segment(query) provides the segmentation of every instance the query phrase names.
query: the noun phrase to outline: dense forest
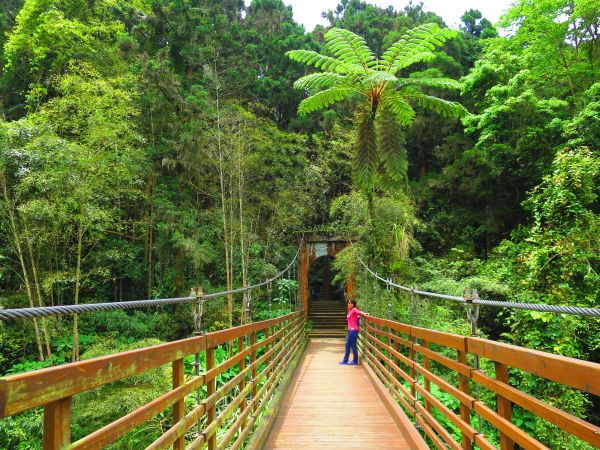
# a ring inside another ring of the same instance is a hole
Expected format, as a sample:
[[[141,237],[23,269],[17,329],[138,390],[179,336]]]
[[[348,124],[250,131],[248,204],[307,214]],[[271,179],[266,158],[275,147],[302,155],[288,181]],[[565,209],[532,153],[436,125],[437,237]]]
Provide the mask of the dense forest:
[[[517,0],[495,25],[474,8],[464,12],[459,29],[449,30],[440,16],[411,1],[402,9],[377,7],[357,0],[341,0],[337,8],[322,13],[330,25],[307,30],[293,20],[292,9],[280,0],[96,0],[4,0],[0,8],[0,309],[187,296],[194,285],[211,293],[260,281],[279,272],[294,256],[301,235],[312,232],[350,235],[355,243],[335,260],[336,282],[357,275],[359,303],[373,314],[386,315],[385,291],[358,268],[357,254],[376,271],[403,284],[455,295],[474,287],[484,299],[600,307],[600,13],[596,0]],[[32,321],[0,323],[0,375],[16,373],[189,336],[192,331],[191,306],[155,310],[120,311]],[[305,55],[335,55],[335,33],[353,32],[380,58],[415,29],[435,33],[431,46],[405,65],[389,67],[387,78],[371,78],[369,82],[403,83],[403,98],[381,99],[382,112],[366,109],[364,97],[341,85],[330,96],[318,95],[350,73],[329,64],[333,76],[316,76],[329,66]],[[480,332],[493,339],[600,363],[600,320],[574,316],[492,308],[481,310]],[[88,434],[100,417],[117,417],[160,391],[169,378],[158,372],[133,383],[107,387],[104,400],[93,408],[78,400],[74,436]],[[600,406],[579,392],[515,372],[519,387],[576,415],[600,424]],[[0,448],[39,448],[43,413],[32,411],[0,422]],[[468,333],[464,309],[450,303],[421,301],[417,324],[454,333]],[[243,317],[242,298],[207,303],[205,326],[208,331],[239,324]],[[521,426],[554,448],[590,448],[585,444],[560,434],[552,424],[523,415]],[[410,322],[409,299],[394,292],[394,318]],[[284,279],[273,293],[282,313],[294,282]],[[120,442],[121,447],[139,448],[148,437],[137,433]],[[265,301],[253,304],[253,317],[265,317]],[[126,387],[133,393],[131,404],[115,401]]]

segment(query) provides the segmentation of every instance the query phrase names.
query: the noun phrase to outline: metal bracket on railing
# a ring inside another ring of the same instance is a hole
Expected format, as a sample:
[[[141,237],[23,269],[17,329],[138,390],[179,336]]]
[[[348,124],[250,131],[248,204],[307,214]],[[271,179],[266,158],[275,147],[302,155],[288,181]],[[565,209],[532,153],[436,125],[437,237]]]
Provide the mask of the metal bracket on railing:
[[[204,301],[204,293],[201,287],[191,288],[190,296],[196,297],[193,309],[194,329],[194,334],[198,336],[203,335],[202,326],[202,322]],[[196,352],[194,356],[194,362],[192,363],[196,377],[200,376],[200,353]],[[196,392],[196,401],[198,407],[201,403],[201,391],[199,388]],[[197,422],[198,434],[199,436],[202,430],[202,426],[199,418]]]
[[[190,295],[196,297],[196,301],[194,305],[193,317],[194,319],[194,335],[200,335],[204,333],[201,328],[202,322],[203,311],[204,299],[204,295],[203,290],[200,286],[196,288],[192,288]]]
[[[246,321],[249,322],[251,321],[250,308],[252,292],[249,288],[251,287],[247,284],[244,286],[246,290],[244,293],[244,295],[246,299],[246,309],[245,311]]]
[[[477,321],[479,317],[479,305],[472,302],[475,300],[479,300],[478,292],[477,289],[473,289],[470,291],[465,289],[464,295],[465,307],[466,305],[467,319],[471,325],[471,336],[477,337]]]

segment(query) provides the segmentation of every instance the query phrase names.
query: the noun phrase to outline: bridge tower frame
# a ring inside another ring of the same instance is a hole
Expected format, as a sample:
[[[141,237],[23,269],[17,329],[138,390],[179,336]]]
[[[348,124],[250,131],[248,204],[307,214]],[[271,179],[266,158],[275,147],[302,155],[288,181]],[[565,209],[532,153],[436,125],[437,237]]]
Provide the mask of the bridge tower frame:
[[[301,301],[305,319],[308,319],[309,293],[309,272],[312,265],[318,258],[323,256],[334,257],[342,250],[352,245],[351,241],[348,237],[342,236],[330,236],[315,234],[303,236],[300,242],[299,264],[298,277],[297,281],[298,285],[298,297]],[[354,294],[355,288],[355,278],[353,274],[346,284],[345,289],[345,294],[346,298],[350,298]]]

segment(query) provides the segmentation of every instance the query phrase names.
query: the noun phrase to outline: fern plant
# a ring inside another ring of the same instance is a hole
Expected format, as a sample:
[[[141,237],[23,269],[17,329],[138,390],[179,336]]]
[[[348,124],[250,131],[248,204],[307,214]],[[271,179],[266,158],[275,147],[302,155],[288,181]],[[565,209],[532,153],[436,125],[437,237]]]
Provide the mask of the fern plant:
[[[323,70],[302,77],[293,84],[295,88],[307,91],[309,96],[300,102],[298,111],[301,116],[317,110],[324,109],[337,102],[354,96],[362,99],[357,118],[358,134],[354,159],[355,180],[371,199],[377,176],[380,172],[385,179],[397,185],[406,180],[408,164],[401,127],[412,123],[415,116],[414,105],[435,111],[447,117],[462,117],[468,111],[458,103],[442,99],[425,93],[422,88],[445,89],[459,89],[459,82],[448,78],[403,78],[398,76],[398,72],[416,63],[435,59],[434,50],[456,33],[448,28],[441,29],[436,23],[428,23],[409,30],[379,58],[370,50],[363,38],[345,29],[331,28],[325,35],[326,44],[324,48],[330,56],[307,50],[293,50],[285,53],[292,60]]]

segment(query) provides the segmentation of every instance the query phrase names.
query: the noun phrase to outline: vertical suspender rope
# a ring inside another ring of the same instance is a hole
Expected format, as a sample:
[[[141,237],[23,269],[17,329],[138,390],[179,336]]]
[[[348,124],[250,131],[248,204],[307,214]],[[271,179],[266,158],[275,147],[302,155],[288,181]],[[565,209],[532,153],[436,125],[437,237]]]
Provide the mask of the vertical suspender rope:
[[[473,303],[474,300],[478,300],[479,298],[477,289],[473,289],[472,291],[465,291],[464,297],[466,306],[467,318],[471,326],[471,337],[477,337],[477,322],[479,315],[479,305]],[[479,355],[474,354],[474,368],[479,371],[480,368]],[[482,425],[481,415],[477,414],[478,426],[478,432],[481,433]],[[478,402],[480,398],[480,387],[479,383],[476,383],[476,395]]]
[[[271,281],[267,286],[268,295],[269,303],[269,318],[271,319],[273,315],[272,306],[272,301],[273,287]]]
[[[194,333],[197,337],[203,334],[202,327],[202,321],[204,301],[204,296],[202,288],[196,288],[191,290],[191,296],[196,296],[196,302],[194,305]],[[196,352],[194,356],[194,364],[193,362],[195,376],[199,378],[200,372],[200,353]],[[196,392],[196,397],[197,407],[199,407],[201,403],[201,389],[199,388]],[[198,431],[198,435],[201,435],[202,429],[200,417],[197,422]]]
[[[392,320],[392,306],[391,287],[391,281],[389,278],[386,283],[387,298],[388,304],[388,320]]]

